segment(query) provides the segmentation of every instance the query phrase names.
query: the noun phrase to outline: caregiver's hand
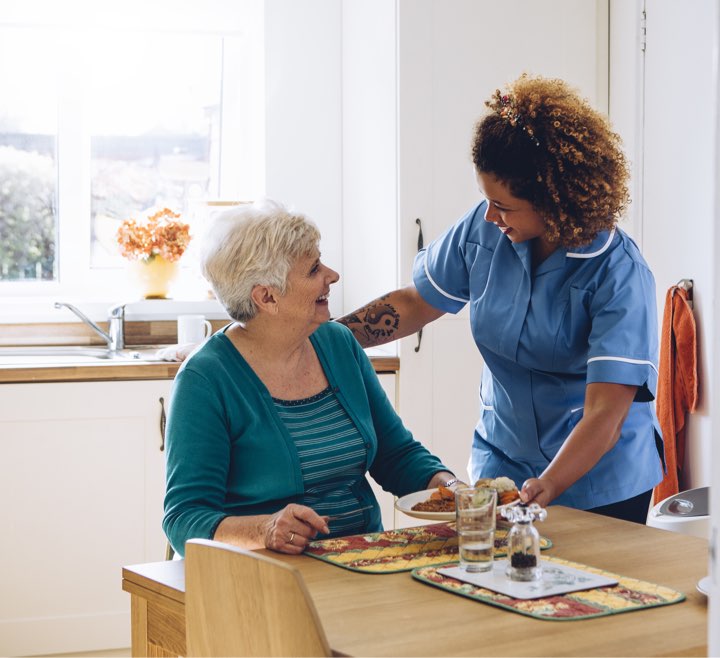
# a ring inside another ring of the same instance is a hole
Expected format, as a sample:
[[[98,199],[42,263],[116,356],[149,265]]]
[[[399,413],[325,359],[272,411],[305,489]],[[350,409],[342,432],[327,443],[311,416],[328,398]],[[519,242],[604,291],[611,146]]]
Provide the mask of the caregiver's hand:
[[[556,487],[550,478],[531,478],[525,481],[519,493],[521,501],[524,503],[534,502],[545,508],[558,494]]]
[[[267,521],[265,536],[265,546],[269,549],[288,554],[301,554],[309,542],[316,537],[319,532],[327,534],[329,530],[326,520],[309,507],[295,504],[290,504],[269,517]]]

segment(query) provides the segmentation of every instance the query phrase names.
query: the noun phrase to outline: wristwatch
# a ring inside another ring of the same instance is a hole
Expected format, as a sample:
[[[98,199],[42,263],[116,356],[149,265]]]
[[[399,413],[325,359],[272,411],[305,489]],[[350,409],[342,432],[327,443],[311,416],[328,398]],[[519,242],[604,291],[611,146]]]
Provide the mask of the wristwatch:
[[[447,488],[451,487],[452,485],[456,484],[461,481],[457,478],[453,478],[449,480],[443,485],[443,486]]]

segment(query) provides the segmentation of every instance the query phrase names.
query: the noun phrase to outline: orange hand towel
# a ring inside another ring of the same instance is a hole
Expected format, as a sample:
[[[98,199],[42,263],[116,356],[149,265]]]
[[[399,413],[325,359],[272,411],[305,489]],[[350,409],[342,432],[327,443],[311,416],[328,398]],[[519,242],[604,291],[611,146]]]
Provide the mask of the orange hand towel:
[[[679,492],[679,474],[684,463],[685,447],[686,413],[695,411],[698,399],[697,354],[696,326],[687,291],[674,285],[667,292],[662,324],[656,409],[664,440],[667,472],[662,482],[654,488],[654,504]]]

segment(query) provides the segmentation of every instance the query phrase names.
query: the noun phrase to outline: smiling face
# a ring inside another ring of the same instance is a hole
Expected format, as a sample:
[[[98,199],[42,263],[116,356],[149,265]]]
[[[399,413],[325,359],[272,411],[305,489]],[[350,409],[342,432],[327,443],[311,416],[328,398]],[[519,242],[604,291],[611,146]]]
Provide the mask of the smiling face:
[[[329,320],[330,316],[328,301],[330,286],[339,280],[339,274],[321,262],[318,249],[307,255],[299,257],[292,266],[289,273],[286,293],[277,300],[278,310],[287,320],[310,325],[313,329]]]
[[[514,243],[519,243],[537,238],[543,239],[545,234],[545,225],[542,218],[529,201],[515,197],[510,192],[508,186],[492,174],[476,171],[476,177],[480,191],[487,200],[488,204],[485,216],[485,220],[494,224]]]

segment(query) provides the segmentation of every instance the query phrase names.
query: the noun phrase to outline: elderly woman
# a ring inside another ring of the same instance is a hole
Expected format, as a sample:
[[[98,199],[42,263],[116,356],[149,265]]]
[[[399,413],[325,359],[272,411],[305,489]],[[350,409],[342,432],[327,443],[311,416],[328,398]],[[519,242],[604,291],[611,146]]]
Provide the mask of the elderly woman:
[[[211,538],[251,549],[265,547],[289,554],[300,554],[312,539],[382,530],[379,507],[366,476],[367,471],[385,489],[399,495],[452,482],[455,476],[411,436],[391,406],[368,359],[346,326],[329,322],[328,296],[339,275],[320,261],[318,229],[301,214],[292,213],[277,203],[269,202],[239,206],[219,215],[206,239],[202,260],[203,272],[234,322],[207,340],[182,366],[175,380],[167,425],[167,486],[163,527],[177,553],[183,554],[186,539]]]

